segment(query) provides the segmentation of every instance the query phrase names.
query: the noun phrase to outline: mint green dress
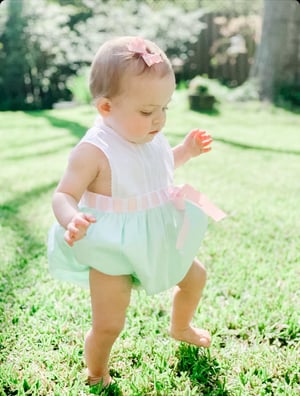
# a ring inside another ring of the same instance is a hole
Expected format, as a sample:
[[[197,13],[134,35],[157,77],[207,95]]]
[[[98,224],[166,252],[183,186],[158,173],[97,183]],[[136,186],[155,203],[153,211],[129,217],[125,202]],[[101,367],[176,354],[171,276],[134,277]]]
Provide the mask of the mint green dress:
[[[87,235],[71,247],[64,241],[65,229],[57,223],[53,225],[49,233],[48,246],[48,257],[50,273],[57,278],[75,283],[89,288],[89,269],[94,268],[108,275],[131,275],[134,284],[138,284],[144,288],[148,294],[154,294],[170,288],[182,280],[188,271],[203,239],[207,225],[207,216],[200,207],[186,199],[180,208],[175,204],[173,178],[174,163],[172,150],[163,134],[159,133],[152,141],[144,144],[137,144],[126,141],[98,118],[79,143],[85,142],[94,145],[106,155],[111,169],[112,196],[108,197],[86,191],[79,204],[81,211],[93,214],[97,221],[88,228]]]

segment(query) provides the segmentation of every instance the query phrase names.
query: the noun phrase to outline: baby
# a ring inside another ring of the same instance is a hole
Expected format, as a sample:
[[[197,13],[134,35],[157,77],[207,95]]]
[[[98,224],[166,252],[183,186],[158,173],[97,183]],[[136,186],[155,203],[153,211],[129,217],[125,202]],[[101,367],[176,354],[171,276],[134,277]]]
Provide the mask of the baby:
[[[109,358],[112,346],[122,330],[133,284],[139,284],[149,295],[174,287],[170,334],[173,338],[201,347],[210,347],[211,339],[209,332],[192,326],[191,321],[199,302],[206,279],[205,269],[196,256],[207,226],[207,214],[219,221],[225,214],[190,186],[176,187],[173,183],[173,170],[193,157],[210,151],[212,139],[206,132],[195,129],[188,133],[182,143],[172,149],[161,131],[166,121],[166,110],[175,88],[175,78],[170,62],[163,51],[152,42],[136,37],[121,37],[107,42],[98,50],[92,65],[90,79],[90,89],[99,114],[93,126],[72,151],[67,168],[53,196],[53,210],[58,222],[52,227],[49,237],[49,264],[51,273],[58,278],[71,281],[90,288],[92,315],[92,327],[85,338],[85,356],[90,384],[102,383],[105,387],[112,382],[109,372]]]

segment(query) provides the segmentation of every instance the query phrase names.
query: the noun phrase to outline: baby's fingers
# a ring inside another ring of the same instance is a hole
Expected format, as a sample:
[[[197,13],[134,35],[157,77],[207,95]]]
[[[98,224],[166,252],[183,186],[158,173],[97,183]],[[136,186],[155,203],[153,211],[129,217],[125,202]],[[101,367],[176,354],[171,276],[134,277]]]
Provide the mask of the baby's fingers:
[[[195,135],[196,139],[204,140],[208,139],[212,139],[210,134],[209,134],[205,131],[198,131]]]
[[[72,247],[74,243],[75,235],[73,235],[67,230],[64,235],[64,239],[68,245]]]
[[[203,147],[202,150],[203,154],[204,153],[211,151],[212,148],[210,147]]]
[[[209,139],[203,140],[201,140],[201,144],[204,148],[205,147],[211,144],[212,143],[212,139],[210,137]]]
[[[211,146],[212,140],[211,138],[207,138],[202,140],[202,139],[197,138],[196,141],[198,145],[201,150],[201,153],[206,153],[210,151],[211,150]]]
[[[95,223],[96,221],[96,220],[92,215],[85,213],[80,216],[78,216],[75,220],[74,218],[74,223],[76,227],[80,227],[89,228],[87,227],[91,224],[89,223]]]
[[[69,232],[72,237],[75,237],[78,232],[78,229],[76,225],[74,224],[76,223],[69,223],[67,227],[67,231]]]
[[[94,223],[96,222],[96,218],[92,215],[88,213],[86,213],[85,212],[84,217],[89,223]]]

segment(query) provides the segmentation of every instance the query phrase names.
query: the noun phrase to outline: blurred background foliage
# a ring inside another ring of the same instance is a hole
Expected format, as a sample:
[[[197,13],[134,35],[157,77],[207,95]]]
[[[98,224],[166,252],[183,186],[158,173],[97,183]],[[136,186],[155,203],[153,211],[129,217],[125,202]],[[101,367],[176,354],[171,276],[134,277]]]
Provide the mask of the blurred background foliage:
[[[55,102],[75,99],[81,102],[87,102],[89,98],[86,85],[88,67],[97,48],[107,39],[117,35],[140,35],[155,41],[164,49],[172,60],[178,81],[187,81],[199,74],[205,73],[208,77],[217,79],[229,86],[237,86],[243,83],[247,78],[260,33],[262,0],[243,1],[237,0],[156,0],[26,0],[4,0],[1,5],[0,22],[0,110],[34,109],[51,108]]]

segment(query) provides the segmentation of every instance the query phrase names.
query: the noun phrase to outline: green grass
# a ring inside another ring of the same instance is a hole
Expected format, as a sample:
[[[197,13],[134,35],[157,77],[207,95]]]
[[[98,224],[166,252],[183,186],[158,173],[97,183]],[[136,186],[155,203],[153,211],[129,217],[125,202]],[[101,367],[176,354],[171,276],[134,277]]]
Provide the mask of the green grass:
[[[286,395],[300,395],[299,356],[300,326],[299,320],[300,230],[299,214],[300,180],[300,119],[298,114],[256,103],[241,104],[221,103],[216,114],[201,114],[189,111],[184,90],[176,93],[170,108],[166,132],[172,144],[176,144],[189,129],[196,127],[207,129],[214,137],[213,151],[187,164],[176,173],[177,183],[189,182],[206,193],[230,215],[219,224],[211,223],[198,255],[208,269],[208,281],[201,304],[195,316],[195,324],[210,329],[214,343],[208,352],[172,341],[167,334],[171,301],[171,291],[148,298],[143,291],[134,291],[125,329],[113,349],[111,367],[116,383],[102,395],[213,395]],[[51,209],[51,195],[65,167],[69,151],[93,120],[95,114],[93,108],[83,107],[74,109],[33,112],[0,113],[1,133],[0,160],[0,258],[1,272],[0,295],[0,395],[78,395],[101,394],[100,387],[86,387],[83,357],[83,339],[91,320],[88,292],[52,279],[47,272],[46,245],[48,230],[54,219]]]

